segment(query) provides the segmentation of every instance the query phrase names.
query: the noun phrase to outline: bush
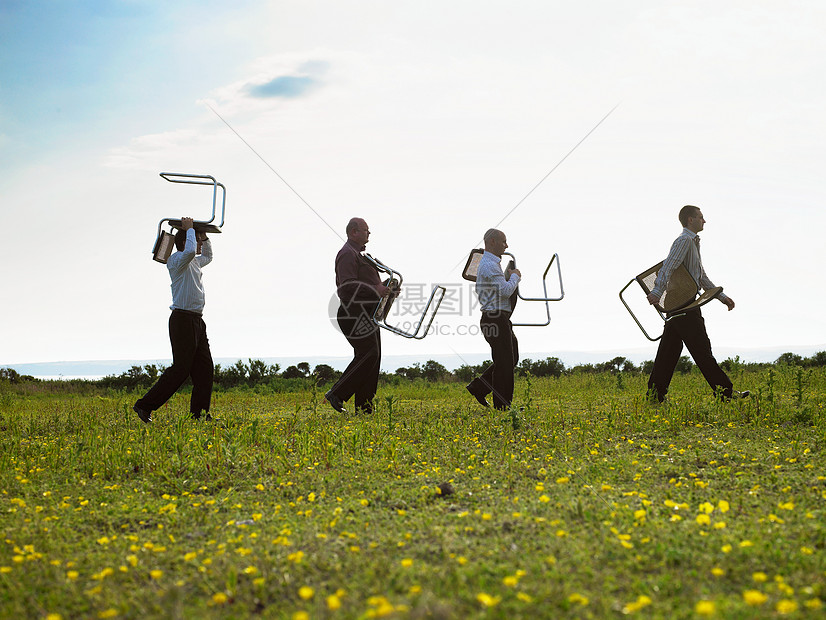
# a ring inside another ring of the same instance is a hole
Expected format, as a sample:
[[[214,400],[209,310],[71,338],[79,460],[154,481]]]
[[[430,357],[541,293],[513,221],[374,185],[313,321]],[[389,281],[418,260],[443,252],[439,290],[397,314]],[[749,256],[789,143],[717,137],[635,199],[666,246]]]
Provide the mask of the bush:
[[[20,383],[21,377],[18,372],[11,368],[0,368],[0,381],[6,381],[13,384]]]
[[[332,383],[338,380],[343,373],[335,370],[331,366],[324,364],[318,364],[313,371],[313,375],[319,384],[323,384]]]
[[[694,366],[693,362],[689,356],[681,356],[677,363],[675,370],[682,374],[689,374],[692,370]]]
[[[109,375],[95,382],[98,385],[102,387],[130,392],[137,390],[145,390],[152,386],[160,375],[165,370],[165,366],[157,366],[153,364],[147,364],[142,367],[134,365],[128,370],[118,375]]]
[[[518,376],[525,376],[529,373],[535,377],[543,377],[548,376],[559,377],[565,373],[565,366],[557,357],[549,357],[544,360],[537,361],[535,362],[528,358],[522,360],[516,368]]]
[[[474,378],[483,373],[485,368],[493,362],[487,361],[477,365],[472,365],[464,364],[453,371],[453,376],[458,380],[465,383],[471,382]]]
[[[214,377],[214,382],[223,388],[229,388],[243,386],[251,386],[266,384],[270,382],[273,378],[279,377],[279,364],[267,365],[264,361],[248,359],[249,364],[245,364],[240,358],[233,366],[223,369],[220,364],[215,366]]]

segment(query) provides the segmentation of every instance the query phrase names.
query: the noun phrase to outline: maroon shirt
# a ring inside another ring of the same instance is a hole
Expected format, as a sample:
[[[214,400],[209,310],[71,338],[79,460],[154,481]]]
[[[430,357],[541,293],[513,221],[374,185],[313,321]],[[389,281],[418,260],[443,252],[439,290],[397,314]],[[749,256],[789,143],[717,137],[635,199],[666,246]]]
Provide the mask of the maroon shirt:
[[[381,297],[376,288],[381,282],[377,269],[366,260],[361,254],[366,246],[359,246],[348,240],[337,254],[335,261],[335,269],[337,292],[338,296],[342,303],[359,302],[378,302]]]

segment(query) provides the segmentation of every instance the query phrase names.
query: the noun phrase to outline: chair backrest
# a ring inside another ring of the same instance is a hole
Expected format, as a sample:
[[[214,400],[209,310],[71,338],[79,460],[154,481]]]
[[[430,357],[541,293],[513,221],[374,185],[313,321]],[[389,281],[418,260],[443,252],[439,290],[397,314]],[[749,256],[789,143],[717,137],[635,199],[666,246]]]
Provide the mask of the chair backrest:
[[[462,272],[462,278],[474,282],[477,280],[478,267],[485,250],[476,248],[471,251],[466,264]]]
[[[166,264],[170,255],[174,247],[174,242],[175,236],[169,232],[161,231],[157,237],[155,246],[153,252],[153,259],[158,262]]]
[[[684,264],[680,264],[680,266],[672,272],[663,295],[655,306],[662,312],[669,313],[681,309],[695,301],[699,289],[697,284],[686,268]],[[663,261],[635,277],[647,296],[653,290],[658,272],[662,267]]]

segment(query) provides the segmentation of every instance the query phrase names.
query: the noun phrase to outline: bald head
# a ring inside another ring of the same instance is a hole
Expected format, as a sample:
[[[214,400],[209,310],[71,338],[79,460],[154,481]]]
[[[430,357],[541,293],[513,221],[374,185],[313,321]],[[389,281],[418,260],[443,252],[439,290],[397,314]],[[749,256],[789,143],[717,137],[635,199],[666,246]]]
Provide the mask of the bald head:
[[[506,236],[503,232],[495,228],[491,228],[486,231],[483,237],[485,246],[485,250],[501,257],[508,246]]]
[[[355,217],[350,219],[346,227],[346,233],[349,238],[352,233],[356,232],[363,227],[367,227],[365,220]]]
[[[505,237],[504,233],[499,230],[494,228],[490,228],[484,233],[483,239],[486,245],[491,241],[500,239]]]
[[[370,231],[365,219],[353,217],[348,223],[346,227],[346,232],[348,240],[360,246],[366,245],[369,239]]]

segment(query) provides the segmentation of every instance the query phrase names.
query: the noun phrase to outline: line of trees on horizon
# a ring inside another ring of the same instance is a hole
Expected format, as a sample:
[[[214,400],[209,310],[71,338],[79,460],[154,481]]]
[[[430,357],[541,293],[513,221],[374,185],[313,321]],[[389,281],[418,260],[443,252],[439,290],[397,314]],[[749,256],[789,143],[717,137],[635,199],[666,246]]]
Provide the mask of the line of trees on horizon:
[[[313,369],[307,361],[289,366],[282,371],[279,364],[270,365],[258,359],[249,359],[246,363],[239,359],[235,364],[225,367],[219,364],[215,365],[214,382],[217,389],[264,388],[274,392],[300,391],[312,384],[319,386],[334,383],[343,373],[326,364],[318,364]],[[162,365],[148,364],[143,366],[134,366],[118,375],[109,375],[100,379],[44,380],[21,374],[11,368],[0,368],[0,384],[36,383],[65,386],[71,389],[85,386],[128,391],[146,390],[155,383],[166,367]],[[548,357],[543,360],[522,359],[515,369],[518,376],[559,377],[565,375],[606,373],[631,375],[650,374],[654,362],[650,360],[637,365],[625,357],[619,356],[608,361],[594,364],[579,364],[568,368],[557,357]],[[439,362],[429,360],[423,364],[416,363],[408,367],[399,367],[394,373],[380,372],[380,381],[386,384],[398,385],[404,381],[448,382],[468,382],[481,373],[491,362],[487,361],[477,365],[464,364],[451,371]],[[808,358],[791,352],[782,354],[774,362],[766,363],[742,362],[738,356],[724,360],[721,364],[724,370],[731,371],[740,368],[757,370],[779,365],[807,368],[826,366],[826,351],[821,351]],[[681,356],[675,371],[685,374],[690,373],[695,363],[687,356]]]

